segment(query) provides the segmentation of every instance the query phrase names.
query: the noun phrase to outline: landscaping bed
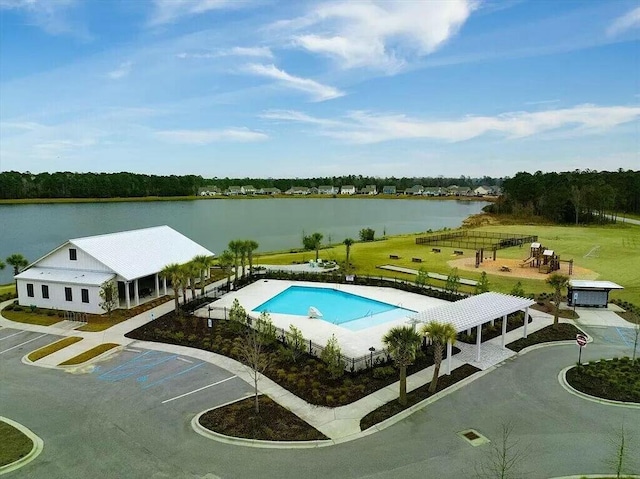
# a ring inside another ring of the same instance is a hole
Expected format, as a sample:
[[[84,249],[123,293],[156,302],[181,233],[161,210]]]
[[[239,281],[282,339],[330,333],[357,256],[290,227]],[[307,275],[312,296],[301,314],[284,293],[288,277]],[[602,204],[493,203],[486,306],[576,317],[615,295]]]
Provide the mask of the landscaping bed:
[[[121,345],[114,343],[103,343],[93,348],[67,360],[59,364],[59,366],[78,365],[90,360],[109,350]]]
[[[67,337],[34,351],[27,356],[30,361],[37,361],[66,347],[82,340],[82,337]]]
[[[501,336],[502,332],[502,318],[494,320],[496,321],[493,327],[489,322],[482,325],[481,336],[482,342]],[[524,313],[520,312],[507,315],[507,333],[524,325]],[[472,327],[472,333],[469,335],[464,332],[458,333],[457,338],[458,341],[469,344],[476,344],[476,333],[477,327]],[[532,322],[531,315],[529,317],[528,323]]]
[[[16,311],[14,305],[10,304],[2,310],[2,316],[7,319],[12,321],[43,326],[50,326],[63,320],[63,318],[58,316],[53,310],[47,310],[47,312],[43,312],[43,310],[37,308],[33,312],[28,308],[20,307]]]
[[[255,398],[251,397],[207,412],[199,418],[200,424],[207,429],[227,436],[270,441],[300,441],[327,440],[327,437],[287,409],[281,406],[266,396],[259,396],[259,414],[255,413],[254,404]]]
[[[0,467],[14,462],[29,454],[29,453],[33,448],[33,441],[20,431],[11,425],[4,422],[0,421],[0,438],[2,438],[0,450]]]
[[[550,300],[546,299],[539,299],[536,303],[531,306],[531,310],[532,309],[552,315],[556,314],[555,313],[555,306]],[[559,317],[567,319],[578,319],[579,315],[572,309],[559,309]]]
[[[347,372],[340,378],[331,378],[326,366],[321,360],[306,354],[293,363],[288,349],[278,342],[268,348],[269,365],[264,374],[297,396],[312,404],[333,407],[349,404],[399,380],[399,375],[389,359],[377,364],[374,368],[352,373]],[[178,317],[172,312],[125,335],[130,338],[147,341],[153,341],[192,347],[214,352],[241,361],[239,350],[246,327],[232,321],[215,320],[211,329],[206,327],[207,319],[190,316]],[[407,368],[407,375],[412,374],[433,364],[433,350],[431,346],[423,349],[418,353],[415,363]],[[459,351],[454,347],[453,354]]]
[[[566,374],[566,380],[574,389],[593,396],[618,401],[640,403],[640,358],[635,359],[635,363],[628,357],[592,362],[569,369]]]
[[[363,431],[391,417],[433,395],[429,391],[429,383],[428,383],[407,394],[407,404],[404,406],[399,403],[398,399],[389,402],[364,416],[360,422],[360,428]],[[480,371],[481,370],[469,364],[465,364],[451,371],[452,374],[439,377],[436,390],[436,393],[443,390],[460,381]]]
[[[559,341],[571,340],[575,340],[577,334],[583,334],[583,332],[574,325],[566,323],[559,323],[555,329],[552,324],[530,334],[529,334],[527,338],[521,338],[507,345],[508,348],[516,352],[518,352],[525,348],[536,344]]]

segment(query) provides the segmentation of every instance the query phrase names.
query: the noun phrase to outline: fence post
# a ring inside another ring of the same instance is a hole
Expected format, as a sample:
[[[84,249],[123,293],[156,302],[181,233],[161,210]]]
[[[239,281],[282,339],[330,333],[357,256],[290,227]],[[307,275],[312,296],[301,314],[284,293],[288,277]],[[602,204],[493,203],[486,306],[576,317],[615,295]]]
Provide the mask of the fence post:
[[[309,340],[309,354],[312,355],[312,340]]]

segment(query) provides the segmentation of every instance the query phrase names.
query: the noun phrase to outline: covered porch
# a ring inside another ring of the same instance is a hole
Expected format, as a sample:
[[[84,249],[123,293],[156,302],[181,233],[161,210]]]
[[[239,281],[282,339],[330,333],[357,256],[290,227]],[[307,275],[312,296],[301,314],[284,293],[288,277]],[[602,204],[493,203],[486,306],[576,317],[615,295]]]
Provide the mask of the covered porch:
[[[487,292],[445,305],[420,312],[412,319],[412,323],[427,323],[433,321],[452,324],[458,333],[465,332],[469,333],[476,327],[475,357],[470,358],[473,363],[480,363],[482,356],[482,326],[487,323],[494,325],[495,320],[502,319],[501,344],[501,349],[506,352],[507,315],[520,311],[524,311],[523,337],[526,338],[529,313],[529,307],[535,303],[533,300],[494,292]],[[452,343],[447,343],[446,374],[450,374],[451,370]]]

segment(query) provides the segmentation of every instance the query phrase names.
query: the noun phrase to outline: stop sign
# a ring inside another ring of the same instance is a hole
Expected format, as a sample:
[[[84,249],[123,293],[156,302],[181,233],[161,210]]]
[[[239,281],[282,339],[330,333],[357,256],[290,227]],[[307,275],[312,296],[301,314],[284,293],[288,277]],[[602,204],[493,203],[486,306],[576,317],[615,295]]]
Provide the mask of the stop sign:
[[[576,337],[576,344],[577,342],[578,346],[583,347],[587,344],[588,340],[586,336],[581,334],[577,334]]]

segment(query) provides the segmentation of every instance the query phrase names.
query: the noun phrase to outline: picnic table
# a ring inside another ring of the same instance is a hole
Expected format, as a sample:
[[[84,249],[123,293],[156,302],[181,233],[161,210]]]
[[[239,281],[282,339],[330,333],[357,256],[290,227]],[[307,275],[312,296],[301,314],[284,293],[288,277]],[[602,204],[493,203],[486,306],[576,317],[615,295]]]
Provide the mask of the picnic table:
[[[507,265],[503,265],[500,267],[500,271],[505,272],[511,272],[511,271],[510,267],[506,266]]]
[[[400,257],[398,255],[392,254],[388,256],[390,257],[388,258],[393,259],[400,259]]]
[[[413,257],[412,260],[412,262],[421,263],[422,261],[422,259],[421,258]]]

